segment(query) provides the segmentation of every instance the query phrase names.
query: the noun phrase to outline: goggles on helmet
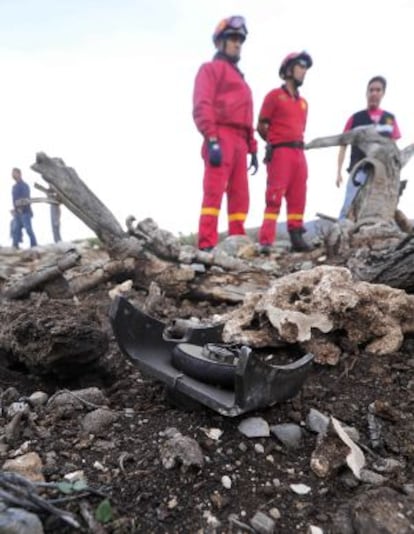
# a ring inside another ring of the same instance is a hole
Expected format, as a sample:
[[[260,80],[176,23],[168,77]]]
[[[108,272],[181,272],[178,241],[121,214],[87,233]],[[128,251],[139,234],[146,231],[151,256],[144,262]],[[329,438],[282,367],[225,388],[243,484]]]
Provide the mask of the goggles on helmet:
[[[306,60],[302,59],[300,59],[295,61],[294,60],[294,64],[296,64],[304,68],[308,68],[309,64]]]
[[[244,42],[248,32],[247,30],[245,18],[241,16],[232,16],[222,20],[217,26],[214,32],[213,37],[213,41],[215,45],[220,38],[224,38],[228,36],[233,34],[241,36]]]
[[[240,29],[244,27],[246,30],[246,22],[244,17],[240,16],[233,16],[226,19],[227,24],[225,25],[229,28],[236,29]]]
[[[282,79],[285,79],[287,69],[292,65],[297,64],[307,69],[311,68],[313,62],[311,56],[305,51],[300,52],[296,52],[288,54],[284,59],[281,65],[279,70],[279,74]]]

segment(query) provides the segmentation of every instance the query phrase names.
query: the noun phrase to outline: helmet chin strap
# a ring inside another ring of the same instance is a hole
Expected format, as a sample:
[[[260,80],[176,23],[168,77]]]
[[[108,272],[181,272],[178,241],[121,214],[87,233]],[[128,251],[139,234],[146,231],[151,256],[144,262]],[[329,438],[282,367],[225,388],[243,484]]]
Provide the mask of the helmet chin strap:
[[[228,54],[226,52],[228,40],[227,39],[223,39],[222,42],[223,43],[221,47],[219,47],[219,51],[228,59],[228,61],[234,64],[236,64],[239,62],[240,58],[240,56],[239,55],[235,56],[232,56]]]

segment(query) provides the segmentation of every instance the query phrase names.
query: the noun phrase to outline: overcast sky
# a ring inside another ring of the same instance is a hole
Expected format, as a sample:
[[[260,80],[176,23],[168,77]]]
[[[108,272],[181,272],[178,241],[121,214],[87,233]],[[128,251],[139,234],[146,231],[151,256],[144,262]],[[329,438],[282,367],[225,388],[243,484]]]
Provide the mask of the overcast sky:
[[[0,172],[1,178],[0,213],[0,245],[10,245],[9,231],[12,181],[10,174],[12,166],[19,166],[35,197],[34,181],[42,183],[41,177],[29,169],[38,151],[61,158],[72,167],[123,224],[127,215],[134,214],[138,220],[151,216],[162,228],[185,234],[197,231],[200,206],[203,165],[200,155],[201,137],[194,125],[191,114],[193,83],[198,67],[215,53],[210,36],[220,19],[233,13],[246,16],[249,31],[240,66],[253,91],[256,118],[265,93],[281,84],[277,74],[281,59],[291,51],[306,49],[314,58],[314,65],[307,75],[301,94],[310,102],[306,140],[341,132],[348,116],[365,106],[365,92],[368,79],[377,73],[386,76],[389,85],[382,107],[396,114],[402,134],[401,148],[414,141],[414,100],[412,96],[412,57],[410,39],[414,17],[414,2],[407,0],[350,0],[341,3],[324,0],[119,0],[0,0],[0,61],[2,77],[0,105]],[[336,216],[342,203],[344,190],[335,187],[337,148],[308,151],[309,178],[306,219],[314,218],[316,210]],[[260,226],[264,206],[265,169],[263,164],[258,174],[250,178],[251,205],[247,226]],[[36,204],[33,226],[41,244],[51,241],[48,205]],[[87,237],[93,233],[63,207],[62,236],[67,239]],[[402,177],[411,179],[400,206],[409,217],[414,217],[414,161],[402,170]],[[219,224],[221,229],[227,229],[225,202]],[[260,141],[260,162],[265,147]]]

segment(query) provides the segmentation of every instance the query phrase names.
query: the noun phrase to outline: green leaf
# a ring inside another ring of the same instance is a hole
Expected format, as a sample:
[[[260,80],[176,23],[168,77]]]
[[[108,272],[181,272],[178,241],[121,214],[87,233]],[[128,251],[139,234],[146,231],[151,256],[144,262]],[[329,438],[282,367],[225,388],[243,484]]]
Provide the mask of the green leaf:
[[[104,499],[98,506],[95,513],[96,520],[102,523],[106,523],[112,520],[112,510],[111,505],[109,499]]]
[[[86,481],[85,479],[81,479],[76,481],[73,483],[73,491],[81,491],[85,490],[88,486]]]
[[[57,486],[59,490],[60,491],[65,494],[69,494],[73,493],[73,487],[72,483],[66,481],[62,481],[58,483]]]

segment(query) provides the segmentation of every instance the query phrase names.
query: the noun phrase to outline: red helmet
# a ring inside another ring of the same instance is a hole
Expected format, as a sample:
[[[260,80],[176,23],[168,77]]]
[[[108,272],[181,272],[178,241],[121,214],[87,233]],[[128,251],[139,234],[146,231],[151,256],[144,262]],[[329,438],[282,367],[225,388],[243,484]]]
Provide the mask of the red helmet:
[[[294,52],[287,55],[282,62],[279,71],[279,75],[282,79],[286,79],[286,71],[291,65],[295,63],[299,63],[303,62],[303,66],[306,66],[307,70],[312,66],[313,62],[311,56],[307,52],[304,51],[300,52]]]
[[[246,23],[244,17],[240,16],[231,16],[220,21],[215,30],[212,38],[215,46],[219,40],[227,37],[231,35],[239,35],[242,39],[243,43],[246,38],[248,32],[247,30]]]

